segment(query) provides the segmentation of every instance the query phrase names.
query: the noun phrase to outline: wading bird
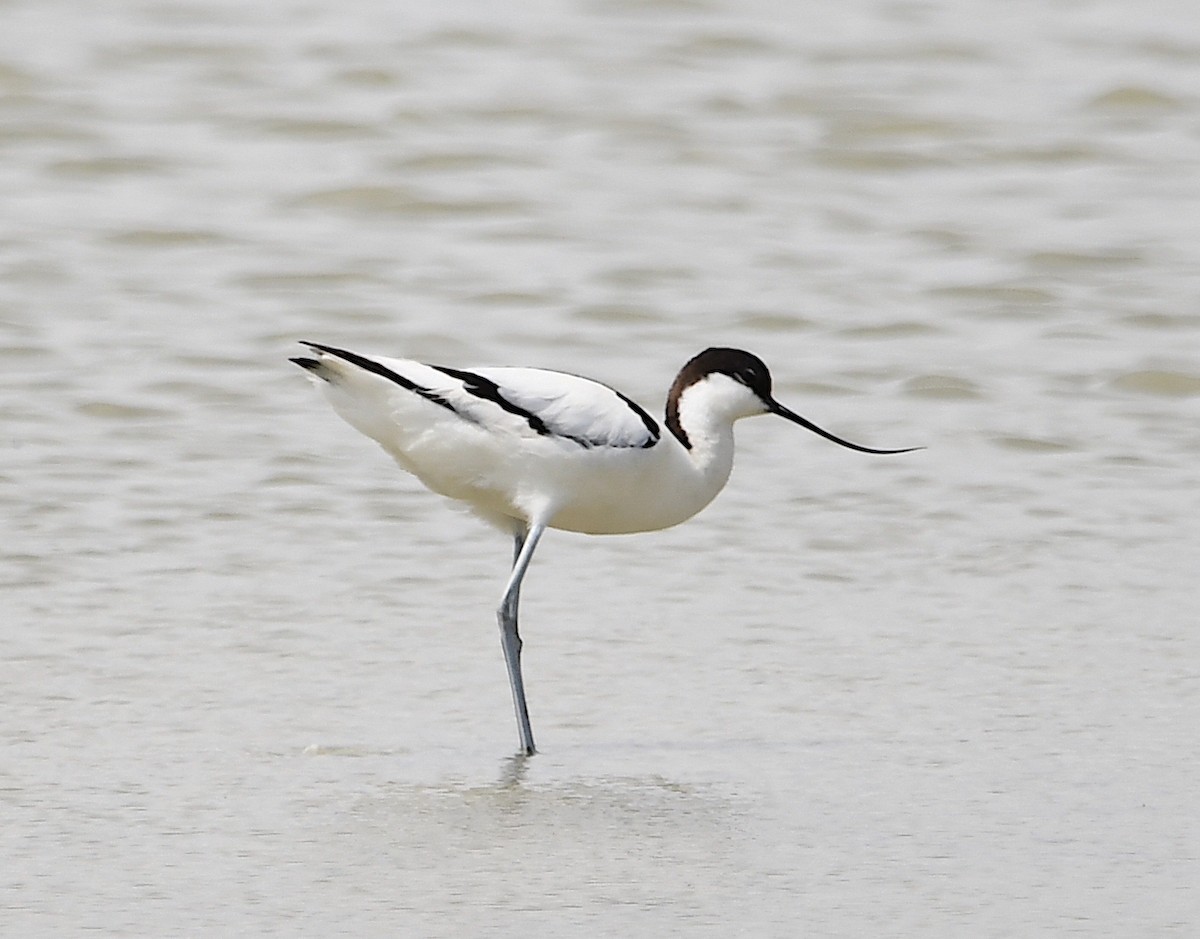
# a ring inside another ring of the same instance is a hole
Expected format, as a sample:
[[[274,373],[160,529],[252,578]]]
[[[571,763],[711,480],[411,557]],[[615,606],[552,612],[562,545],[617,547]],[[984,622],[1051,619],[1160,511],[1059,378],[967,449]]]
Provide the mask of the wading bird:
[[[734,454],[733,424],[739,419],[762,414],[776,414],[847,448],[875,454],[902,453],[921,448],[880,450],[853,444],[822,429],[773,399],[771,375],[763,361],[746,351],[711,347],[692,358],[677,375],[668,394],[663,428],[650,414],[626,396],[602,383],[571,374],[535,368],[491,367],[466,370],[424,364],[410,360],[365,355],[317,343],[304,343],[312,354],[290,359],[319,381],[338,415],[379,444],[398,464],[435,492],[465,503],[484,519],[513,535],[513,564],[497,614],[523,754],[535,753],[522,676],[518,612],[520,587],[539,540],[547,528],[592,534],[620,534],[665,529],[692,517],[712,501],[729,478]]]

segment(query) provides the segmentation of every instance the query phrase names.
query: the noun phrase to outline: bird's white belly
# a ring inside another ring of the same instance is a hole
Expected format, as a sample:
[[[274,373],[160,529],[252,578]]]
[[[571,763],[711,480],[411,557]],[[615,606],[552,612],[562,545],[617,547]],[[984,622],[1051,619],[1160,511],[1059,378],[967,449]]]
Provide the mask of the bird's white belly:
[[[533,436],[514,449],[510,443],[501,449],[488,435],[463,434],[449,453],[444,436],[411,443],[402,453],[388,447],[399,463],[435,492],[467,503],[486,516],[500,516],[523,520],[544,519],[550,528],[592,534],[616,534],[658,530],[678,524],[702,509],[719,490],[725,479],[714,485],[688,465],[686,454],[671,454],[664,448],[582,448],[570,441]]]

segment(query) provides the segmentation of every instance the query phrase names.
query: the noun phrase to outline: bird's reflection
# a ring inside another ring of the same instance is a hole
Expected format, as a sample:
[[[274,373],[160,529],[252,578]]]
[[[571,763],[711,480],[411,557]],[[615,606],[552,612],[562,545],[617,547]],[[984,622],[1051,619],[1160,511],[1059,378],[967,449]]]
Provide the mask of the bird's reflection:
[[[507,757],[502,761],[500,771],[499,788],[517,788],[523,784],[532,755],[522,751]]]

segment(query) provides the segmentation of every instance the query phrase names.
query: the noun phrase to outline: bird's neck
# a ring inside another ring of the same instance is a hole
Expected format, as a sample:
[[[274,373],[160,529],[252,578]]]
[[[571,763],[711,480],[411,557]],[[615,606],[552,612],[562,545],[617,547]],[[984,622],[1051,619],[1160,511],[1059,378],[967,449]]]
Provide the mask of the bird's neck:
[[[709,408],[699,395],[686,395],[667,410],[667,426],[684,449],[693,468],[703,479],[704,487],[711,490],[710,498],[725,485],[732,468],[734,448],[733,424],[730,420]]]

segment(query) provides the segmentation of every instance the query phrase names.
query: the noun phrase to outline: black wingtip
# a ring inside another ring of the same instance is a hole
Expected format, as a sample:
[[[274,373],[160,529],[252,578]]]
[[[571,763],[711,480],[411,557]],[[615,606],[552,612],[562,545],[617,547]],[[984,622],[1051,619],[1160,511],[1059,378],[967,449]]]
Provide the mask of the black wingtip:
[[[304,357],[292,357],[288,360],[309,371],[315,371],[320,367],[320,363],[315,359]]]
[[[300,344],[305,346],[314,351],[329,354],[350,360],[357,356],[356,354],[340,348],[316,342],[301,340]]]

